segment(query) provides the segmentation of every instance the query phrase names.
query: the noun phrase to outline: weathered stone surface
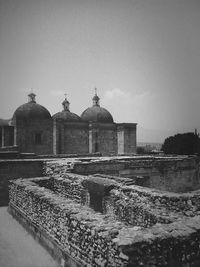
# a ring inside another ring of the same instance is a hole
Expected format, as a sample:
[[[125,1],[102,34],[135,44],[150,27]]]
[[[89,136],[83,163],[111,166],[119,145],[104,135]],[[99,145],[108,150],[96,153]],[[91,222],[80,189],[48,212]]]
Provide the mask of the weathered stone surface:
[[[147,267],[152,266],[183,266],[187,263],[191,263],[200,262],[199,245],[200,247],[200,217],[191,212],[194,209],[198,210],[198,201],[200,192],[186,193],[180,200],[180,194],[162,192],[131,185],[129,186],[121,184],[117,177],[110,180],[109,184],[115,187],[105,196],[103,204],[105,205],[104,213],[96,212],[90,208],[88,202],[83,203],[83,196],[79,193],[83,190],[84,178],[88,182],[87,177],[82,176],[75,174],[68,173],[63,177],[56,176],[27,179],[26,180],[20,179],[12,182],[10,189],[10,206],[19,210],[25,214],[37,227],[41,228],[59,244],[65,252],[69,254],[84,266],[132,266],[134,267],[143,266]],[[86,195],[90,192],[85,188],[84,194]],[[96,177],[94,181],[99,182],[100,177]],[[102,186],[105,182],[105,178],[102,178]],[[73,191],[73,185],[76,189]],[[190,212],[186,214],[186,210]]]
[[[189,157],[185,156],[179,157],[153,157],[151,156],[147,157],[135,156],[130,157],[126,157],[122,158],[118,157],[106,158],[98,159],[87,162],[75,162],[73,169],[73,172],[86,175],[98,173],[104,174],[115,175],[135,179],[135,183],[146,187],[155,188],[162,190],[174,192],[186,192],[194,190],[200,188],[199,161],[198,157]],[[134,178],[138,177],[138,179]]]
[[[61,245],[65,251],[71,255],[83,264],[90,264],[93,266],[106,266],[104,264],[112,261],[115,265],[115,258],[120,253],[115,249],[110,256],[108,250],[112,243],[112,239],[117,235],[119,230],[126,226],[121,222],[115,221],[107,215],[96,213],[91,209],[71,200],[58,196],[50,190],[39,187],[37,184],[27,180],[18,180],[12,184],[10,190],[10,205],[15,206],[20,210],[39,227],[41,227]],[[126,261],[125,259],[116,258],[117,266],[123,266]]]
[[[24,214],[38,229],[42,229],[57,242],[64,252],[69,254],[84,266],[122,266],[137,267],[142,266],[146,267],[167,266],[171,267],[200,266],[200,190],[186,193],[178,193],[168,192],[136,185],[140,179],[137,175],[125,177],[118,177],[120,170],[137,171],[141,174],[141,170],[152,171],[153,176],[157,170],[164,179],[164,182],[170,183],[173,172],[185,175],[186,171],[193,170],[196,165],[194,158],[183,157],[179,158],[130,157],[116,158],[110,158],[66,159],[47,161],[44,166],[44,177],[13,181],[10,188],[10,205]],[[90,176],[75,174],[77,168],[85,174],[90,171],[101,172]],[[197,167],[196,172],[197,183],[199,175]],[[176,174],[174,180],[180,178]],[[101,209],[96,209],[99,204]]]
[[[7,206],[9,201],[8,194],[8,185],[10,180],[25,177],[23,178],[43,176],[43,162],[40,160],[14,160],[10,159],[12,160],[0,160],[0,206]]]

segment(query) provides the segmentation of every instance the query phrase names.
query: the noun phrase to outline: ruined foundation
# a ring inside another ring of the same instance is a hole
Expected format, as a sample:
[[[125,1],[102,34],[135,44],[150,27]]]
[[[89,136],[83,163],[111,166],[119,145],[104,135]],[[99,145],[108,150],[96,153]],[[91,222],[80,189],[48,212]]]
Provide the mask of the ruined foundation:
[[[144,165],[144,160],[148,163],[146,159],[113,159],[107,164],[110,159],[80,160],[63,160],[46,162],[44,167],[45,177],[26,179],[20,179],[11,182],[9,194],[10,198],[9,209],[12,214],[29,229],[38,240],[45,245],[54,257],[60,262],[61,266],[123,266],[136,267],[140,266],[151,267],[161,266],[178,267],[196,267],[200,265],[200,190],[192,191],[183,193],[162,191],[137,185],[148,181],[147,176],[140,177],[136,176],[122,177],[119,172],[126,169],[121,165],[125,164],[130,168],[140,170],[153,165],[154,171],[159,167],[160,173],[169,177],[175,172],[175,177],[179,177],[181,173],[187,175],[181,178],[187,181],[184,192],[188,186],[188,177],[189,170],[196,176],[190,179],[190,187],[193,179],[195,186],[199,183],[198,161],[194,158],[184,158],[163,160],[164,164],[161,169],[161,159],[150,159],[149,164]],[[85,173],[95,169],[98,174],[84,175],[76,174],[86,166]],[[104,162],[104,172],[102,167]]]

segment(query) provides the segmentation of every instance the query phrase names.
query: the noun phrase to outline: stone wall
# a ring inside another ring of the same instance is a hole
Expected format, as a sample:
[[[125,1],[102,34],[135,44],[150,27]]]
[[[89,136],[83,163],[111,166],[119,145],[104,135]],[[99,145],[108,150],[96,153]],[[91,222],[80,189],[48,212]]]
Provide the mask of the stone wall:
[[[184,195],[183,202],[178,202],[179,198],[178,194],[160,192],[136,186],[123,186],[113,178],[110,182],[116,187],[109,191],[109,199],[106,200],[109,207],[106,214],[96,212],[85,205],[81,205],[79,201],[81,197],[72,199],[68,193],[66,196],[64,191],[70,188],[68,182],[64,184],[65,179],[74,180],[83,184],[84,177],[68,174],[66,178],[61,178],[60,189],[56,193],[53,189],[53,180],[59,177],[43,178],[37,178],[24,180],[20,179],[12,182],[10,189],[10,209],[15,210],[34,224],[36,231],[40,231],[41,235],[46,234],[57,242],[58,246],[62,251],[62,266],[72,266],[67,264],[66,258],[71,257],[78,263],[74,266],[121,266],[136,267],[140,266],[149,267],[162,267],[166,266],[171,267],[198,267],[200,263],[199,245],[200,247],[200,224],[199,208],[200,191]],[[132,216],[138,221],[138,225],[126,220]],[[151,224],[142,225],[141,217]],[[195,211],[195,213],[183,213],[189,209]],[[103,180],[105,186],[105,178],[98,177]],[[57,190],[59,186],[59,182],[57,181]],[[171,202],[173,207],[169,209]],[[175,209],[175,204],[177,207],[177,212]],[[126,213],[124,217],[122,213]],[[149,217],[149,212],[152,213]]]
[[[112,129],[107,129],[103,127],[102,126],[99,130],[99,150],[102,154],[103,155],[117,155],[117,139],[116,128]]]
[[[79,127],[75,127],[73,124],[67,125],[65,125],[64,130],[64,153],[69,154],[78,153],[82,154],[90,152],[89,151],[89,145],[88,140],[89,142],[88,131],[88,125],[81,122]]]
[[[54,176],[50,178],[35,181],[38,185],[46,188],[49,189],[58,195],[75,201],[81,204],[87,204],[89,207],[88,198],[88,191],[83,187],[82,182],[84,181],[85,177],[68,173],[64,178],[63,178],[58,175]]]
[[[136,140],[136,130],[137,124],[133,123],[121,123],[117,124],[117,131],[118,149],[118,154],[136,154],[136,145],[137,147]]]
[[[97,173],[108,174],[119,175],[119,172],[124,169],[125,164],[123,162],[112,160],[114,161],[107,161],[95,160],[97,161],[87,162],[75,162],[73,169],[73,172],[80,174],[88,175]]]
[[[89,126],[89,149],[90,153],[99,152],[103,155],[117,155],[117,137],[116,124],[114,123],[90,123]]]
[[[25,178],[35,177],[44,175],[43,174],[43,163],[42,161],[30,160],[1,160],[0,163],[0,206],[3,206],[8,205],[8,185],[10,180],[24,177]]]
[[[21,152],[34,153],[40,155],[45,155],[52,154],[53,152],[53,124],[52,119],[41,119],[38,121],[33,120],[31,121],[17,121],[16,128],[16,142],[19,148],[19,152]],[[37,144],[35,139],[35,135],[38,133],[41,134],[41,144]]]
[[[114,246],[113,240],[116,236],[119,230],[123,228],[124,224],[113,220],[108,216],[96,213],[91,209],[85,206],[81,206],[72,200],[67,201],[63,198],[57,196],[49,191],[37,186],[36,184],[26,181],[18,180],[11,185],[10,192],[10,207],[17,209],[27,216],[38,228],[42,228],[48,235],[54,238],[62,249],[68,256],[70,255],[83,266],[103,266],[107,263],[111,266],[124,266],[127,261]]]
[[[82,162],[76,162],[74,165],[73,172],[87,175],[97,173],[117,175],[124,177],[128,177],[133,179],[137,176],[143,177],[143,186],[160,189],[161,190],[176,192],[185,192],[194,190],[200,188],[200,183],[199,160],[197,157],[148,157],[144,157],[134,156],[136,157],[124,158],[117,157],[119,158],[102,159],[98,161]]]
[[[56,120],[58,121],[54,121],[54,125],[53,129],[54,141],[53,139],[54,145],[54,154],[82,154],[89,153],[89,146],[88,141],[89,143],[88,130],[88,124],[84,122],[65,122],[62,120]]]
[[[194,216],[198,214],[200,215],[200,190],[189,193],[182,194],[174,193],[170,193],[149,189],[134,185],[125,185],[126,183],[130,183],[130,179],[120,179],[117,177],[107,178],[98,175],[89,177],[68,173],[62,176],[56,175],[46,179],[38,183],[39,185],[52,190],[52,191],[61,196],[75,201],[81,204],[89,206],[95,210],[104,214],[108,214],[113,218],[117,220],[123,221],[133,226],[137,226],[148,227],[153,225],[156,223],[170,223],[176,220],[180,216],[188,216],[186,217]]]
[[[12,126],[4,126],[4,146],[13,146],[14,144],[14,127]]]

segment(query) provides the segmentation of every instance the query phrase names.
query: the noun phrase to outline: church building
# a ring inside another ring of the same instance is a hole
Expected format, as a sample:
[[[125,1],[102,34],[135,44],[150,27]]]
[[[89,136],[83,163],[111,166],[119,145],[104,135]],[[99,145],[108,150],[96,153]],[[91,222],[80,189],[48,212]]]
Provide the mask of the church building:
[[[16,109],[11,120],[0,119],[0,150],[7,151],[15,149],[22,153],[35,153],[36,155],[81,154],[94,153],[98,152],[103,155],[136,154],[136,123],[115,123],[112,116],[108,110],[100,106],[100,99],[95,90],[95,94],[92,100],[92,106],[86,109],[80,116],[70,111],[70,104],[66,97],[62,103],[63,110],[51,116],[50,112],[44,107],[36,102],[36,96],[33,92],[28,95],[28,102],[22,105]]]

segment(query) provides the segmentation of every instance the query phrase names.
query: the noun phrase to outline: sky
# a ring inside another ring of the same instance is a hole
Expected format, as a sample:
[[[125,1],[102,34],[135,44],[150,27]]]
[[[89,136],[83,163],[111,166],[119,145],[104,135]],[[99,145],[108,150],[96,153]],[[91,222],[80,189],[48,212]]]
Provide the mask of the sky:
[[[62,103],[65,92],[70,103],[70,110],[79,115],[88,107],[92,105],[92,100],[95,86],[100,99],[100,105],[109,110],[116,123],[127,122],[138,123],[137,140],[145,142],[163,142],[166,137],[177,133],[194,131],[195,127],[200,132],[200,0],[33,0],[0,0],[0,118],[7,119],[11,118],[17,107],[27,102],[27,96],[32,88],[36,96],[36,101],[47,108],[52,115],[62,110]]]

